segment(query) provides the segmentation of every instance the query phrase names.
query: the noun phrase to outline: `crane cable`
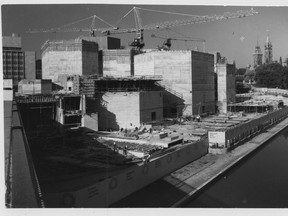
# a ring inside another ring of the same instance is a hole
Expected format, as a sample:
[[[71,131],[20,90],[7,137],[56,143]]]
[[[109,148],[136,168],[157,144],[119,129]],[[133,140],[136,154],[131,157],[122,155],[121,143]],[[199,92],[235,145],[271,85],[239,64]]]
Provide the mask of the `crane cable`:
[[[180,13],[165,11],[155,10],[151,9],[147,9],[136,7],[134,7],[131,9],[122,17],[115,23],[115,26],[119,25],[119,23],[133,11],[138,10],[143,10],[145,11],[156,12],[170,14],[176,15],[197,17],[208,17],[206,16],[201,16],[188,14]]]
[[[59,30],[70,26],[84,21],[93,18],[91,26],[91,28],[94,27],[95,19],[96,18],[103,22],[109,26],[113,28],[115,28],[114,26],[110,24],[106,21],[96,15],[92,15],[94,16],[90,16],[86,18],[81,19],[59,27],[53,28],[46,30],[42,30],[45,32],[49,32]]]
[[[154,12],[164,13],[168,14],[179,15],[185,16],[200,17],[205,17],[207,16],[203,16],[188,14],[180,13],[165,11],[155,10],[151,9],[137,8],[137,9],[149,11]]]
[[[115,23],[115,27],[116,26],[126,17],[135,9],[133,8],[130,10],[122,17]]]
[[[175,40],[186,40],[187,41],[191,39],[194,40],[199,40],[200,41],[201,39],[202,42],[206,40],[203,40],[205,39],[199,38],[190,37],[181,33],[171,29],[167,27],[167,28],[164,29],[168,32],[169,31],[170,31],[182,36],[184,38],[179,38]]]

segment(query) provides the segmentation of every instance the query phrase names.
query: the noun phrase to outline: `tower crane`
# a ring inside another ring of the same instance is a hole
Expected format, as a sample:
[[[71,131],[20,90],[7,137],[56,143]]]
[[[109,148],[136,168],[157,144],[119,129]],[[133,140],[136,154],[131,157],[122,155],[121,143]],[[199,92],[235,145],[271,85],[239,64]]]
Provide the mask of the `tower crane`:
[[[137,7],[133,7],[127,14],[120,19],[118,23],[124,19],[128,14],[134,11],[135,25],[137,27],[128,29],[106,30],[101,32],[107,35],[115,34],[132,33],[136,33],[136,37],[130,45],[140,49],[145,45],[144,41],[143,32],[147,30],[153,30],[162,29],[193,24],[200,23],[210,22],[215,21],[219,21],[236,18],[242,18],[259,14],[259,13],[252,8],[249,10],[241,10],[234,12],[227,12],[221,15],[213,15],[209,16],[209,15],[202,16],[187,14],[156,10],[146,9],[141,8]],[[190,18],[186,19],[171,21],[165,21],[165,22],[146,25],[142,25],[142,21],[140,15],[140,10],[145,11],[157,12],[161,13],[172,14],[177,15],[190,16]]]
[[[169,50],[170,50],[172,44],[171,43],[172,40],[177,41],[182,41],[186,42],[189,41],[193,41],[202,42],[203,44],[203,52],[205,52],[205,44],[206,40],[205,39],[195,38],[177,38],[167,37],[163,37],[153,34],[152,33],[151,37],[165,39],[164,43],[163,43],[162,47],[158,47],[158,49]]]
[[[241,10],[234,12],[227,12],[223,14],[219,15],[208,15],[202,16],[172,12],[147,9],[136,7],[134,7],[126,13],[122,18],[117,21],[115,25],[112,25],[98,16],[94,15],[84,19],[65,25],[61,27],[44,30],[29,30],[28,33],[59,32],[82,32],[86,31],[90,32],[90,36],[95,36],[95,32],[100,32],[105,35],[119,34],[130,33],[136,33],[136,37],[130,45],[134,47],[139,50],[144,47],[145,43],[144,42],[143,32],[149,30],[154,30],[174,27],[194,24],[198,23],[202,23],[215,21],[219,21],[236,18],[242,18],[256,15],[259,13],[252,8],[249,10]],[[142,19],[140,15],[140,11],[146,11],[162,13],[173,15],[177,15],[188,16],[189,18],[179,20],[169,21],[164,21],[164,22],[145,25],[142,24]],[[125,18],[132,12],[134,13],[135,24],[135,28],[121,28],[117,27],[120,22]],[[92,18],[92,22],[90,28],[80,28],[64,29],[67,27],[80,22]],[[110,27],[104,28],[95,28],[95,22],[96,18],[108,25]]]

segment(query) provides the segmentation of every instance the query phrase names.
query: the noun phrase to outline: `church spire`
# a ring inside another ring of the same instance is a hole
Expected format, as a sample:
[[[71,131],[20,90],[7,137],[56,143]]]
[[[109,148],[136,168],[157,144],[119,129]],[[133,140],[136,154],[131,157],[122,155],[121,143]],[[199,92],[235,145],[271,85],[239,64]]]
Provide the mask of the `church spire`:
[[[268,64],[272,63],[273,61],[272,46],[272,42],[271,44],[270,38],[269,31],[267,31],[267,35],[266,42],[264,47],[265,51],[265,63]]]
[[[270,43],[269,32],[268,30],[266,41],[266,44]]]
[[[261,52],[261,48],[260,48],[258,39],[257,38],[257,43],[255,47],[255,50],[253,55],[254,59],[254,68],[258,67],[258,66],[262,65],[262,58],[263,54]]]

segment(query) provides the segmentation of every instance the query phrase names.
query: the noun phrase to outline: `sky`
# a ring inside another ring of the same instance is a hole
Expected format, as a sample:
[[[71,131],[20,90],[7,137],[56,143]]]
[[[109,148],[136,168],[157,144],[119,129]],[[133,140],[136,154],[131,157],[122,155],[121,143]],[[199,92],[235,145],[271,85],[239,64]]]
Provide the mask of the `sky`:
[[[288,57],[288,6],[282,6],[278,7],[272,6],[260,6],[254,5],[252,8],[260,13],[257,15],[244,18],[230,19],[223,21],[219,21],[174,27],[167,30],[144,31],[145,48],[152,49],[163,43],[164,39],[152,38],[151,34],[163,37],[169,37],[177,39],[185,37],[206,39],[205,52],[212,52],[218,51],[229,60],[236,60],[236,68],[244,67],[248,64],[253,64],[253,53],[258,39],[263,54],[264,46],[268,32],[273,46],[273,59],[278,61],[281,55],[283,60]],[[139,4],[133,5],[126,4],[119,5],[111,3],[109,4],[59,4],[20,5],[16,4],[12,5],[2,5],[1,11],[2,17],[2,36],[9,36],[13,33],[18,33],[22,38],[22,45],[24,50],[31,51],[36,51],[38,58],[41,58],[40,50],[42,45],[46,40],[65,39],[72,39],[82,35],[88,36],[89,32],[83,32],[65,33],[61,32],[55,33],[36,33],[38,34],[26,33],[30,29],[48,29],[58,27],[95,15],[113,25],[135,6],[142,8],[203,16],[204,15],[219,15],[225,12],[234,12],[240,10],[250,10],[252,6],[215,6],[207,5],[203,6],[199,5],[184,4],[178,5],[172,5],[165,4],[155,5],[143,5]],[[189,18],[188,16],[184,16],[140,10],[142,25]],[[172,49],[180,50],[193,49],[203,50],[203,44],[199,42],[172,41]],[[135,27],[134,17],[133,13],[131,13],[120,22],[119,27],[126,28],[131,28]],[[110,35],[121,38],[121,44],[128,48],[128,43],[133,41],[135,34],[130,32],[130,34]],[[86,28],[91,26],[91,19],[70,26],[68,27]],[[108,27],[109,26],[98,20],[94,23],[96,28]]]

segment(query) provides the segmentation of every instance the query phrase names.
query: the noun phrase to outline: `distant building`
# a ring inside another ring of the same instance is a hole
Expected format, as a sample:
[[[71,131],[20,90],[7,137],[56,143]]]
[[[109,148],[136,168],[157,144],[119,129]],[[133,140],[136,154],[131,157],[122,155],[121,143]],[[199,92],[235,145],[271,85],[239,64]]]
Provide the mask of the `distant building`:
[[[18,82],[25,78],[32,79],[36,79],[36,68],[35,64],[36,54],[34,51],[22,51],[22,38],[15,34],[12,34],[12,36],[2,36],[3,58],[3,79],[13,79],[13,89],[17,92]]]
[[[269,33],[267,36],[266,42],[264,47],[265,51],[265,55],[264,58],[265,64],[268,64],[273,63],[273,57],[272,48],[272,44],[269,37]]]
[[[255,51],[253,55],[254,61],[254,68],[258,67],[258,66],[262,65],[262,60],[263,54],[261,53],[261,49],[259,45],[258,40],[257,41],[257,45],[255,47]]]

